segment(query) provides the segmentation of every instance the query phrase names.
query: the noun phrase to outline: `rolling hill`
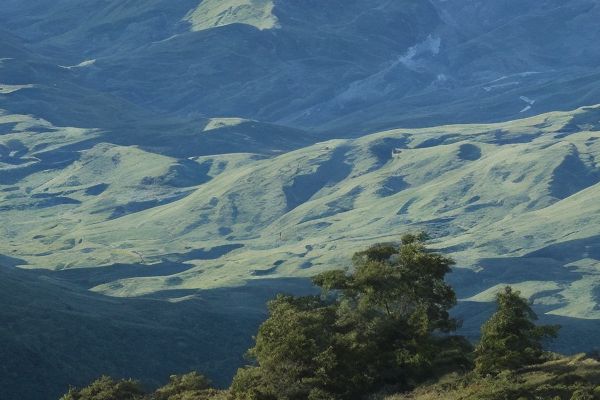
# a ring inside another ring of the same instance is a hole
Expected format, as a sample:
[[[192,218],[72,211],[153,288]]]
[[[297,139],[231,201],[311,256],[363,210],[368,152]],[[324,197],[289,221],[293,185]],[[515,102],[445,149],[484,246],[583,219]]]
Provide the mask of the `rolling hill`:
[[[600,107],[595,106],[496,124],[450,125],[431,128],[390,130],[353,139],[338,139],[281,152],[211,154],[180,158],[152,146],[109,143],[110,133],[95,129],[59,127],[31,116],[5,113],[1,118],[4,127],[0,186],[3,239],[0,252],[8,279],[20,278],[4,295],[2,304],[30,304],[18,310],[31,309],[31,326],[44,310],[52,310],[42,337],[33,334],[34,343],[55,341],[66,350],[73,341],[62,338],[63,302],[84,307],[78,316],[95,315],[97,308],[104,310],[92,323],[84,317],[84,326],[125,315],[127,320],[140,318],[150,341],[162,340],[153,322],[187,333],[189,324],[143,318],[172,306],[165,318],[201,313],[193,320],[224,318],[222,326],[244,314],[239,334],[247,339],[264,313],[264,300],[278,291],[309,291],[306,278],[326,269],[347,266],[353,250],[376,242],[393,241],[406,231],[426,230],[432,235],[434,248],[452,254],[459,264],[450,278],[461,299],[455,315],[464,320],[463,333],[475,338],[497,288],[509,283],[533,300],[543,319],[565,325],[555,348],[569,353],[597,347],[592,335],[576,342],[569,339],[597,329],[598,247],[599,145]],[[188,357],[174,349],[165,365],[209,369],[223,382],[233,372],[212,366],[211,355]],[[43,368],[54,353],[29,347],[26,330],[16,333],[6,324],[2,334],[19,339],[5,356],[25,351],[37,351],[42,361],[27,368]],[[202,135],[217,135],[249,122],[238,119],[212,119],[205,124]],[[95,373],[132,370],[125,361],[117,366],[104,363],[90,365],[86,379]],[[74,333],[82,343],[117,333],[92,328]],[[60,377],[41,374],[49,382],[82,382],[67,371]],[[211,321],[197,347],[213,342],[212,335],[218,335]],[[136,370],[136,377],[158,381],[158,371]],[[241,348],[223,349],[228,360],[241,356]],[[210,296],[205,304],[195,303],[197,297]],[[8,308],[6,319],[20,312]],[[139,360],[157,355],[141,352]]]
[[[344,266],[356,245],[395,240],[403,231],[424,229],[433,235],[435,247],[454,254],[460,266],[477,269],[481,260],[502,257],[522,258],[561,243],[589,241],[598,236],[597,201],[600,180],[598,127],[599,107],[588,107],[571,112],[546,114],[527,119],[490,125],[466,125],[387,131],[353,139],[327,141],[272,157],[244,153],[177,159],[129,146],[101,143],[79,152],[77,160],[57,170],[35,172],[3,188],[3,215],[7,222],[2,253],[25,260],[23,267],[65,270],[115,264],[152,264],[168,261],[186,265],[185,270],[159,277],[129,277],[104,283],[92,289],[113,296],[136,296],[164,290],[209,288],[239,284],[253,278],[308,277],[326,268]],[[592,302],[584,308],[581,296],[569,298],[570,283],[544,283],[525,279],[523,284],[537,287],[532,293],[561,290],[555,313],[597,319]],[[574,244],[568,259],[547,257],[573,266],[573,271],[564,268],[564,276],[588,283],[597,261],[595,252]],[[19,160],[37,156],[15,150]]]

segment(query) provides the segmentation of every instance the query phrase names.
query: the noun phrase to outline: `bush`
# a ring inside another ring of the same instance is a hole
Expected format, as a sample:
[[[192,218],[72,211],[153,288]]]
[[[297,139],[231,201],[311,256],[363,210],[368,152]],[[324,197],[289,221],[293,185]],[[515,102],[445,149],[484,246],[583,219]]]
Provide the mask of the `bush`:
[[[102,376],[87,387],[81,389],[71,388],[65,395],[61,397],[61,400],[139,400],[143,398],[144,393],[139,383],[133,380],[115,380],[107,376]]]
[[[203,400],[213,398],[218,392],[212,388],[209,380],[196,372],[192,372],[184,375],[172,375],[168,384],[156,390],[149,399],[154,400]]]

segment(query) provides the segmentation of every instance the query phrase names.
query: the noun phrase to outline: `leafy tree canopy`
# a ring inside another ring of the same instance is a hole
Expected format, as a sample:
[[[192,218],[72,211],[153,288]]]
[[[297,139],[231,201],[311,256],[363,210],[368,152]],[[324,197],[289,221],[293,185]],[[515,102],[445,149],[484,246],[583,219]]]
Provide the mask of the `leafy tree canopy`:
[[[482,327],[482,334],[481,339],[475,350],[476,358],[475,362],[476,372],[482,375],[491,374],[497,374],[504,370],[515,370],[524,366],[538,363],[543,361],[542,341],[546,338],[556,337],[559,326],[536,326],[534,322],[537,318],[526,299],[520,296],[519,292],[513,291],[511,287],[507,287],[497,294],[497,310],[492,316]]]
[[[184,375],[173,375],[171,376],[168,384],[158,389],[150,396],[150,400],[203,400],[213,398],[217,393],[217,391],[211,388],[211,382],[204,376],[196,372],[192,372]]]
[[[221,398],[222,393],[216,390],[211,388],[209,380],[196,372],[192,372],[184,375],[172,375],[168,384],[158,389],[152,394],[145,393],[140,384],[136,381],[130,379],[126,380],[116,380],[107,376],[103,376],[93,382],[88,386],[80,389],[72,388],[59,400],[204,400]]]
[[[432,376],[440,365],[469,367],[465,354],[469,353],[469,345],[464,339],[442,335],[455,329],[457,324],[449,315],[449,309],[456,304],[455,292],[444,281],[445,275],[450,272],[453,260],[425,248],[426,235],[405,235],[399,244],[378,244],[354,255],[350,271],[339,270],[322,273],[314,278],[314,283],[323,289],[323,295],[303,297],[280,296],[269,304],[270,317],[259,329],[255,346],[249,353],[256,363],[239,371],[232,385],[232,395],[238,399],[253,399],[257,400],[354,399],[383,384],[402,384],[407,386]]]

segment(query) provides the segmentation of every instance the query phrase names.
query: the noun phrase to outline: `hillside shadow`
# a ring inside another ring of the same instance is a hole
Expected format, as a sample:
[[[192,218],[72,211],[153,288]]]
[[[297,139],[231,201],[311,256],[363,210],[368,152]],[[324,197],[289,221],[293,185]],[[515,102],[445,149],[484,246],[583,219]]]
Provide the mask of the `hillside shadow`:
[[[460,298],[467,298],[498,284],[514,284],[526,281],[532,281],[570,283],[582,279],[584,274],[578,270],[576,266],[567,266],[570,264],[585,258],[600,260],[600,235],[573,240],[550,245],[541,249],[528,253],[521,257],[487,258],[479,260],[477,265],[481,268],[477,271],[465,268],[454,268],[453,273],[449,275],[448,280],[456,289]]]
[[[57,279],[71,283],[85,289],[90,289],[96,286],[112,282],[117,280],[131,278],[153,277],[168,276],[184,272],[194,267],[194,265],[176,262],[165,261],[159,263],[150,265],[138,264],[126,264],[120,263],[107,266],[88,268],[79,268],[59,270],[56,271],[41,269],[34,270],[38,275]]]
[[[26,265],[28,264],[26,260],[1,254],[0,255],[0,268],[4,267],[8,267],[13,268],[22,265]]]
[[[293,210],[311,199],[315,194],[328,185],[333,185],[345,179],[352,172],[352,166],[346,162],[347,147],[340,147],[333,150],[330,155],[329,159],[322,161],[314,172],[295,176],[291,184],[283,188],[284,194],[286,199],[287,211]]]
[[[210,260],[217,259],[233,251],[244,247],[244,244],[229,244],[217,246],[209,249],[195,249],[182,253],[171,253],[161,256],[162,259],[174,262],[183,262],[193,260]]]
[[[151,387],[167,382],[169,376],[195,370],[204,373],[220,387],[227,386],[236,370],[245,363],[244,354],[252,344],[252,338],[267,314],[266,303],[280,292],[301,294],[313,292],[312,285],[308,279],[276,279],[252,281],[240,287],[205,290],[183,290],[155,293],[149,296],[134,298],[115,298],[81,289],[63,280],[65,274],[51,272],[41,276],[38,272],[11,268],[0,268],[0,340],[4,351],[0,351],[0,364],[12,373],[0,375],[0,385],[5,393],[19,393],[19,399],[57,398],[72,385],[85,385],[102,374],[139,379]],[[36,376],[36,384],[31,386],[31,376]]]
[[[242,247],[242,244],[229,244],[206,249],[195,249],[182,253],[171,253],[160,256],[160,261],[152,264],[136,263],[117,263],[105,266],[93,266],[58,270],[32,269],[37,275],[59,280],[73,284],[84,289],[90,289],[97,286],[123,279],[150,277],[165,277],[185,272],[197,266],[186,262],[193,260],[214,260]],[[5,267],[14,268],[28,263],[24,260],[0,254],[0,268]]]

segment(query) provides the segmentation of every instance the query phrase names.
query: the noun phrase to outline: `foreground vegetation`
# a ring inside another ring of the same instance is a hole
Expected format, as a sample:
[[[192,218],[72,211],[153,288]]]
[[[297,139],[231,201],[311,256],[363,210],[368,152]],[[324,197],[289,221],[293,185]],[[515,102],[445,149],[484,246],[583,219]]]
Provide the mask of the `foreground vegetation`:
[[[557,336],[558,326],[536,326],[536,316],[525,299],[509,287],[497,294],[497,310],[483,326],[481,339],[474,349],[465,338],[451,334],[459,325],[448,313],[456,303],[455,292],[444,280],[453,263],[452,259],[425,248],[426,235],[404,235],[399,245],[381,244],[355,254],[351,271],[331,271],[315,276],[314,283],[323,290],[321,295],[300,297],[281,295],[269,303],[270,316],[261,326],[255,339],[255,346],[248,351],[249,365],[239,369],[229,389],[222,391],[211,388],[210,382],[197,372],[172,377],[167,385],[148,393],[138,382],[103,377],[83,389],[72,388],[60,400],[280,400],[429,399],[572,399],[600,399],[600,367],[597,362],[583,357],[564,358],[544,352],[542,346],[543,340]],[[386,393],[406,393],[389,397]]]
[[[582,354],[571,357],[561,357],[557,355],[548,355],[550,360],[540,364],[524,367],[516,371],[505,371],[498,375],[483,377],[473,373],[461,374],[452,373],[443,377],[434,384],[423,385],[401,394],[390,394],[381,393],[371,396],[368,400],[536,400],[540,399],[559,400],[600,400],[600,363]],[[234,398],[230,392],[211,389],[203,383],[207,381],[196,373],[172,377],[170,383],[151,394],[145,394],[139,383],[127,380],[115,381],[107,377],[102,377],[88,387],[81,390],[71,390],[62,400],[230,400]],[[394,390],[385,390],[389,393]]]
[[[600,363],[596,360],[582,354],[570,357],[550,356],[551,360],[537,365],[528,366],[521,368],[517,371],[506,371],[495,376],[482,377],[475,374],[459,375],[448,375],[435,384],[422,386],[408,393],[387,396],[383,395],[375,397],[379,400],[536,400],[540,399],[559,400],[589,400],[600,399]]]

